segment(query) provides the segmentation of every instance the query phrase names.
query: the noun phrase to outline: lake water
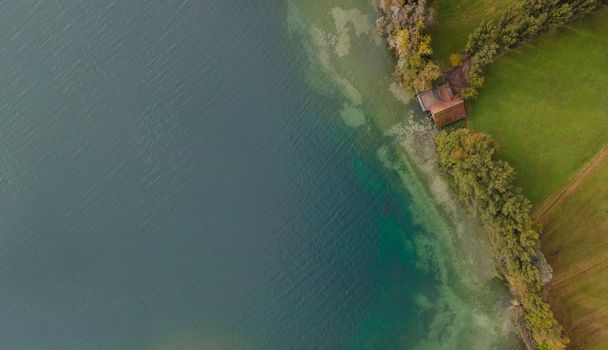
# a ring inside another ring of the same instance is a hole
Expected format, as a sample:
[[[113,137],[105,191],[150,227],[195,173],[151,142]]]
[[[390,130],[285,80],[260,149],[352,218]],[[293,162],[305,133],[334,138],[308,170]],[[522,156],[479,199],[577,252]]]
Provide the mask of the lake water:
[[[0,349],[512,349],[518,344],[508,324],[508,297],[496,279],[483,274],[492,266],[475,266],[450,242],[452,224],[439,212],[420,177],[397,154],[401,152],[386,130],[407,118],[411,98],[390,85],[391,59],[373,29],[375,13],[372,0],[297,1],[293,0],[221,1],[174,0],[80,1],[4,0],[0,18]]]

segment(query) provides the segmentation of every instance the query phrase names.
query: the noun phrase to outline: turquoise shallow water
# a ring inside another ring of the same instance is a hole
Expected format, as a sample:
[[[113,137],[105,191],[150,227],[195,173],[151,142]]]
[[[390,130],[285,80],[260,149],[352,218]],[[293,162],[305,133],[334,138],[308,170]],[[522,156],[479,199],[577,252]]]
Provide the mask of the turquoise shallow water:
[[[451,230],[410,168],[401,165],[401,173],[391,170],[382,154],[394,152],[392,140],[382,135],[387,128],[405,117],[406,106],[390,92],[390,59],[371,31],[373,6],[369,1],[294,2],[278,1],[51,1],[3,1],[0,16],[0,228],[0,349],[463,349],[512,348],[513,336],[503,330],[501,311],[508,301],[494,280],[471,285],[473,271],[462,269],[458,252],[440,239]]]

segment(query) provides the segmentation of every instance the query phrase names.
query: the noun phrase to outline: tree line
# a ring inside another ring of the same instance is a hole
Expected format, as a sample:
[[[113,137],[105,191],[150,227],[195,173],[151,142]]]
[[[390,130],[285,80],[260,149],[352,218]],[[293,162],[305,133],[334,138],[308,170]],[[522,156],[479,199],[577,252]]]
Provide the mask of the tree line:
[[[553,27],[564,24],[571,20],[582,16],[600,8],[608,0],[524,0],[514,4],[505,11],[497,22],[489,21],[481,25],[470,34],[465,49],[465,56],[470,58],[470,67],[467,78],[468,86],[460,92],[462,98],[475,98],[485,81],[483,74],[483,68],[493,61],[494,57],[507,51],[535,37]]]
[[[491,243],[497,253],[498,269],[507,281],[513,294],[523,305],[525,323],[539,349],[548,349],[561,350],[567,347],[569,340],[554,315],[549,305],[542,297],[542,283],[538,263],[540,244],[539,236],[540,228],[531,215],[532,205],[514,184],[516,174],[513,168],[506,162],[497,157],[497,146],[488,135],[471,131],[465,128],[460,128],[452,131],[441,131],[436,140],[440,168],[448,177],[460,200],[481,222],[489,234]]]

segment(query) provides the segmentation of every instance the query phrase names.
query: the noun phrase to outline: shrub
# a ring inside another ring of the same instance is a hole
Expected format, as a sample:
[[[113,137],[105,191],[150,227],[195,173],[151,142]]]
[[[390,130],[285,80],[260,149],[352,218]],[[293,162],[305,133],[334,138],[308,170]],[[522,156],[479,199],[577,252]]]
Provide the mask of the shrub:
[[[453,53],[452,53],[449,58],[450,64],[453,67],[457,67],[461,65],[463,61],[463,58],[461,54]]]

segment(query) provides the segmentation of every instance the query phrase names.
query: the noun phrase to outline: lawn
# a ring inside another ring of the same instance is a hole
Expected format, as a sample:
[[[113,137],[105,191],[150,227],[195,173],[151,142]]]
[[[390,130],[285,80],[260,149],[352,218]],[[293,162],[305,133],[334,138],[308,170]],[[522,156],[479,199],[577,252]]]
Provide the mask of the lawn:
[[[487,68],[486,86],[482,88],[478,99],[469,104],[469,126],[476,130],[490,133],[500,146],[502,156],[512,164],[518,173],[518,183],[535,205],[539,204],[550,195],[564,187],[572,176],[608,141],[608,42],[608,10],[603,10],[545,35],[499,58]]]
[[[431,33],[433,40],[433,48],[436,60],[445,68],[449,67],[449,54],[462,52],[468,39],[469,34],[473,32],[476,27],[487,20],[500,17],[502,11],[518,0],[433,0],[433,7],[435,14],[435,24],[431,29]]]
[[[543,238],[543,249],[554,271],[554,278],[548,287],[550,301],[558,318],[566,327],[572,338],[574,349],[608,349],[608,177],[608,161],[604,161],[603,165],[593,173],[589,179],[580,187],[576,193],[555,210],[546,223]]]

